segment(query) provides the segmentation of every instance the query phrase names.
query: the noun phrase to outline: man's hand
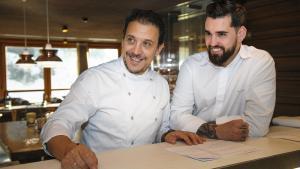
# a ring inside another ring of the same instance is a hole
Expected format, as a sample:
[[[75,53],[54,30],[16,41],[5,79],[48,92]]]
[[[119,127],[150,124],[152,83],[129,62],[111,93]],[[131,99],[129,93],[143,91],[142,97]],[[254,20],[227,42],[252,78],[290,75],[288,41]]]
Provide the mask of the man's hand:
[[[205,138],[201,137],[194,133],[185,131],[173,131],[169,133],[165,136],[165,141],[172,144],[175,144],[177,140],[183,140],[186,144],[190,145],[194,145],[203,143],[205,140]]]
[[[93,152],[85,146],[81,144],[73,146],[72,146],[71,150],[67,152],[63,159],[61,161],[61,165],[62,169],[97,169],[98,167],[98,161],[94,152]]]
[[[98,167],[98,161],[96,156],[94,152],[93,152],[88,148],[85,145],[81,144],[78,145],[73,142],[66,136],[62,135],[58,135],[50,139],[47,144],[47,148],[50,153],[57,159],[61,161],[61,168],[64,169],[97,169]]]
[[[218,139],[233,141],[245,141],[248,136],[249,132],[249,126],[247,123],[240,119],[236,120],[233,120],[223,124],[217,125],[217,127],[215,128]]]

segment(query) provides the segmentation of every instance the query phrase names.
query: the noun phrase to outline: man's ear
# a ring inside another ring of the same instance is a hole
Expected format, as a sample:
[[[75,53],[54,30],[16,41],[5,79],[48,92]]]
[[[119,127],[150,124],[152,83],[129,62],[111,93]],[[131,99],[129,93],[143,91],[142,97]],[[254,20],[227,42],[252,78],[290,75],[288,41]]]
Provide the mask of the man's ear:
[[[164,47],[164,43],[160,44],[162,45],[159,45],[158,49],[156,51],[155,56],[159,55]]]
[[[245,26],[241,26],[238,31],[238,39],[241,44],[242,42],[245,38],[247,33],[247,30]]]

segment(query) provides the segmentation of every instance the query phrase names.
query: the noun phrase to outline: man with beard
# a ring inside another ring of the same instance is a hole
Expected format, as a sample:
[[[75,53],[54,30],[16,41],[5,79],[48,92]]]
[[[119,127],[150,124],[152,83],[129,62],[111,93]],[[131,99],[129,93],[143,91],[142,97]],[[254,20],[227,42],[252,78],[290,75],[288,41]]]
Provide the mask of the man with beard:
[[[178,140],[183,140],[188,144],[198,144],[205,141],[195,133],[169,130],[169,89],[166,80],[155,72],[149,69],[149,67],[154,57],[159,54],[163,47],[164,31],[164,25],[159,15],[150,10],[133,10],[130,16],[127,17],[123,31],[122,48],[122,56],[117,60],[94,67],[89,69],[82,74],[80,76],[72,86],[70,92],[58,109],[48,120],[41,133],[42,142],[46,150],[56,158],[61,161],[62,168],[88,168],[93,169],[98,168],[98,161],[94,152],[98,152],[125,147],[130,147],[143,144],[150,144],[159,141],[166,141],[170,143],[174,143]],[[75,131],[83,127],[82,131],[81,144],[77,144],[72,141]]]
[[[196,54],[188,58],[181,67],[171,105],[171,128],[193,132],[206,137],[210,138],[235,141],[243,141],[249,136],[258,137],[267,134],[274,108],[275,102],[276,79],[274,62],[270,54],[263,50],[257,49],[253,46],[241,45],[246,35],[245,18],[246,9],[241,5],[229,0],[218,0],[208,5],[206,9],[205,32],[205,40],[208,51]]]

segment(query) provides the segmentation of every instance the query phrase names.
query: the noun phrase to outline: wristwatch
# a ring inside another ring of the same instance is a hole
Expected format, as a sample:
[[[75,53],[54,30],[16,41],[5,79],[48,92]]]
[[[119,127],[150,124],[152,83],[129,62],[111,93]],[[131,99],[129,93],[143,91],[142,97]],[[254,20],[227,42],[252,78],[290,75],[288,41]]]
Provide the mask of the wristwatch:
[[[208,122],[201,125],[198,129],[196,133],[197,135],[202,136],[204,135],[205,136],[209,138],[216,139],[217,139],[216,130],[215,128],[217,127],[216,122],[214,121],[210,122]]]

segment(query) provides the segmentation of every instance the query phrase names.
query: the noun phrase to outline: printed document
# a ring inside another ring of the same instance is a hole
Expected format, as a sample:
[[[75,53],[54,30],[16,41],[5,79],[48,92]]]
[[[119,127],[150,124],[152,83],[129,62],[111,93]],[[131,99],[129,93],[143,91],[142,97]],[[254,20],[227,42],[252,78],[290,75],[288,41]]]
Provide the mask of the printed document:
[[[244,144],[245,143],[227,141],[219,140],[211,140],[202,144],[189,146],[182,146],[167,148],[167,150],[187,157],[201,161],[209,161],[221,158],[228,157],[234,155],[246,154],[254,152],[260,151],[258,148]]]

